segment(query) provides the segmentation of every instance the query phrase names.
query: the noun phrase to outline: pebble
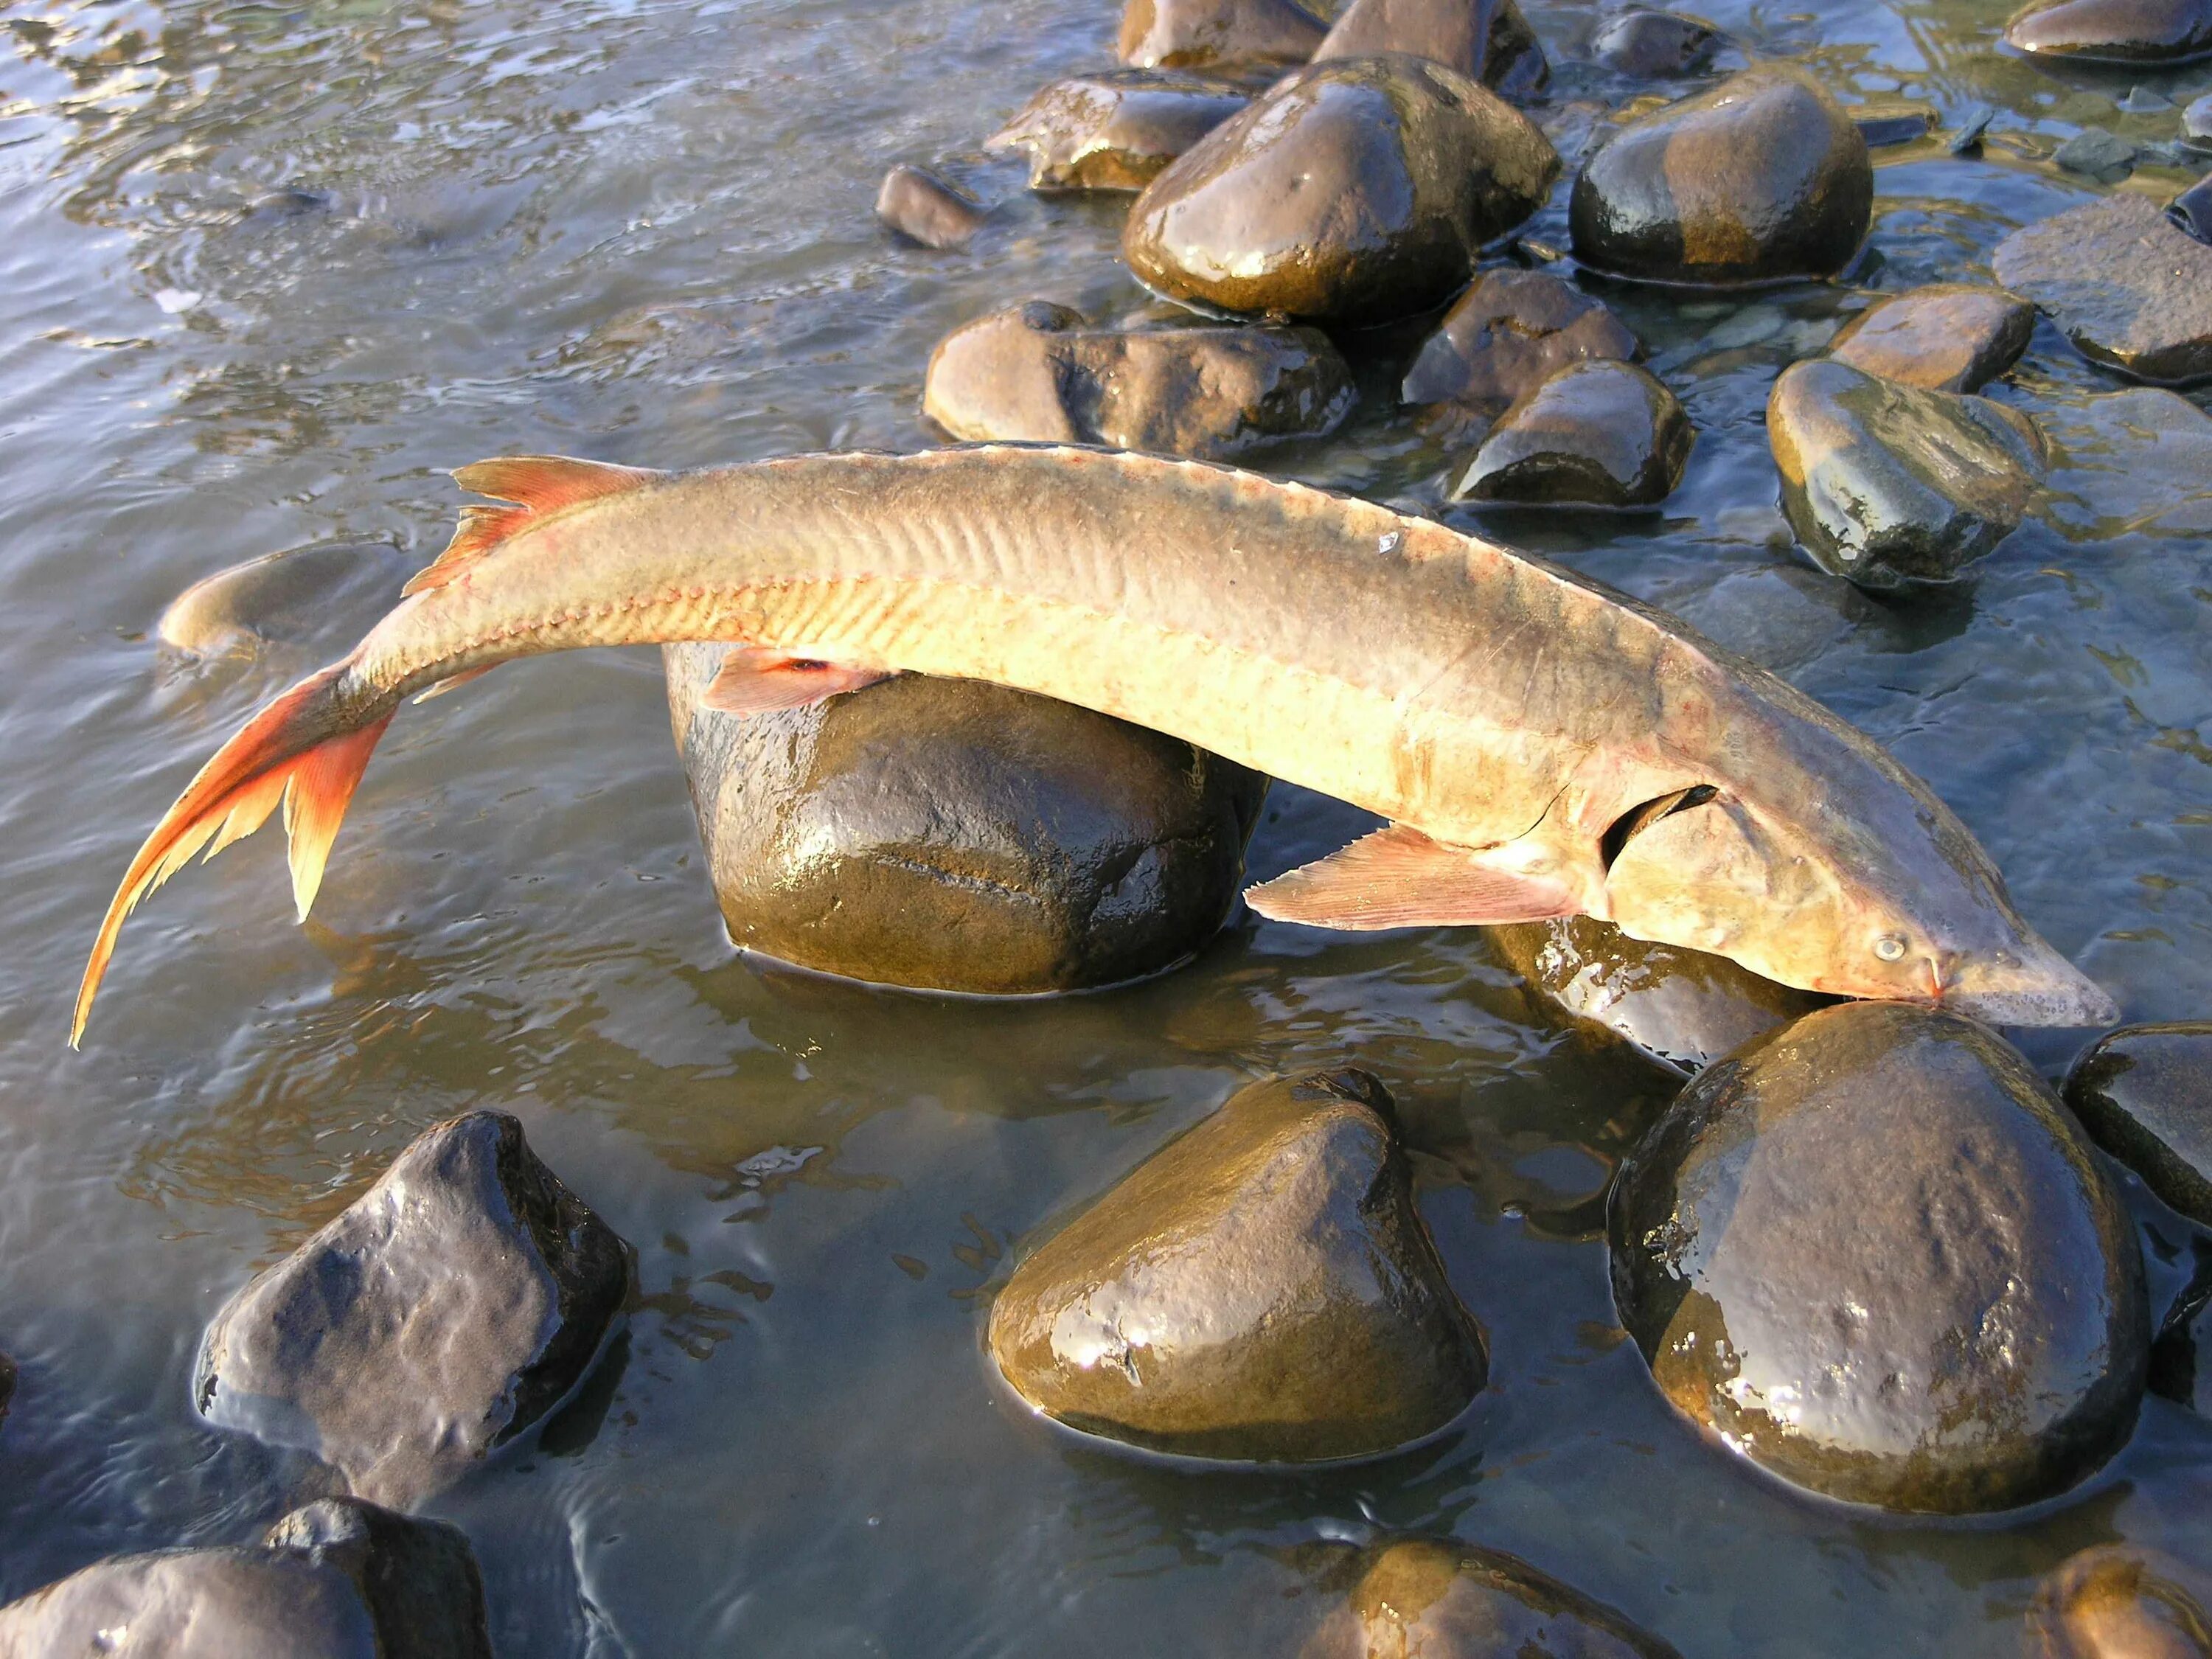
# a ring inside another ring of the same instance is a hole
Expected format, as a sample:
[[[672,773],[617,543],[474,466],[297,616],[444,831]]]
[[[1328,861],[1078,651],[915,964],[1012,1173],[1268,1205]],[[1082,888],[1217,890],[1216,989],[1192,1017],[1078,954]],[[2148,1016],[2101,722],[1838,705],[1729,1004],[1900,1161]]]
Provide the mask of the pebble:
[[[1615,72],[1642,79],[1668,78],[1694,73],[1705,66],[1723,39],[1717,30],[1701,19],[1638,7],[1608,18],[1592,39],[1592,54],[1597,62]]]
[[[2116,1161],[2134,1171],[2160,1199],[2198,1224],[2212,1228],[2212,1021],[2124,1027],[2105,1035],[2076,1060],[2063,1085],[2064,1098],[2090,1135]]]
[[[2068,1488],[2105,1462],[2134,1427],[2149,1342],[2142,1268],[2133,1224],[2080,1130],[2027,1060],[1985,1026],[1899,1002],[1848,1002],[1815,1012],[1712,1065],[1692,1081],[1620,1171],[1609,1213],[1616,1307],[1667,1399],[1693,1422],[1771,1474],[1826,1496],[1915,1512],[1974,1513],[2030,1503]]]
[[[1508,99],[1525,99],[1543,89],[1550,79],[1549,65],[1539,41],[1515,0],[1352,0],[1313,56],[1313,61],[1406,52],[1436,61],[1486,84]]]
[[[2087,127],[2058,146],[2051,159],[2059,168],[2094,177],[2104,182],[2112,182],[2131,172],[2137,154],[2134,145],[2101,127]]]
[[[988,219],[987,212],[980,204],[927,170],[904,165],[891,167],[882,183],[875,206],[876,216],[885,226],[929,248],[945,250],[964,246]]]
[[[2124,191],[2100,198],[2017,231],[1997,247],[1992,262],[1997,283],[2026,296],[2053,317],[2084,356],[2139,380],[2173,384],[2212,374],[2212,250],[2179,229],[2155,202]]]
[[[1291,0],[1128,0],[1120,26],[1117,52],[1123,63],[1144,68],[1223,68],[1234,70],[1302,64],[1308,60],[1328,32],[1328,24]]]
[[[1006,1379],[1031,1406],[1077,1429],[1188,1456],[1304,1462],[1377,1454],[1420,1438],[1455,1419],[1484,1385],[1487,1365],[1481,1336],[1450,1289],[1414,1201],[1389,1094],[1366,1073],[1347,1071],[1254,1084],[1153,1156],[1021,1261],[995,1300],[989,1322],[988,1349]]]
[[[1030,188],[1041,191],[1139,191],[1170,161],[1249,102],[1249,94],[1225,82],[1172,71],[1125,70],[1070,77],[1044,88],[983,144],[987,150],[1021,150],[1030,158]]]
[[[1845,325],[1829,344],[1829,356],[1864,372],[1906,385],[1952,392],[1972,392],[2009,369],[2020,358],[2033,332],[2037,314],[2033,303],[2000,289],[1980,285],[1945,283],[1910,290],[1882,300]]]
[[[1401,401],[1413,404],[1454,404],[1492,417],[1566,365],[1595,359],[1631,360],[1641,355],[1638,339],[1605,305],[1555,275],[1507,267],[1481,272],[1425,342],[1402,383]]]
[[[1959,155],[1976,155],[1981,151],[1984,139],[1996,112],[1990,105],[1977,103],[1970,108],[1948,146],[1950,153]]]
[[[2026,1619],[2025,1659],[2212,1659],[2212,1575],[2170,1556],[2130,1543],[2091,1547],[2069,1558],[2039,1583]]]
[[[387,542],[333,539],[260,556],[206,576],[185,589],[165,609],[156,625],[157,638],[168,648],[202,659],[260,654],[270,646],[302,647],[342,635],[349,644],[399,599],[401,588],[422,561]]]
[[[1696,435],[1679,398],[1647,371],[1632,362],[1601,359],[1570,364],[1505,410],[1452,492],[1453,499],[1621,507],[1652,506],[1665,499],[1680,483]]]
[[[2081,61],[2129,64],[2179,64],[2212,53],[2212,0],[2054,0],[2053,3],[2033,5],[2014,18],[2004,35],[2008,45],[2031,55]]]

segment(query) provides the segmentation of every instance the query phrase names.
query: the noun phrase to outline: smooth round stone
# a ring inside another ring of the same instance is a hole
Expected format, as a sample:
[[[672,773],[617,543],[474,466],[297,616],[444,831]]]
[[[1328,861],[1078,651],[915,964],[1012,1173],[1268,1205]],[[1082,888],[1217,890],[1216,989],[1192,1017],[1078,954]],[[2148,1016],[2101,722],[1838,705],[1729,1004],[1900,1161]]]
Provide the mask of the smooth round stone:
[[[156,625],[157,638],[172,649],[200,658],[255,654],[269,645],[303,646],[340,635],[349,642],[394,603],[420,561],[386,542],[340,540],[313,544],[257,556],[202,579],[183,591],[165,610]]]
[[[1455,1419],[1484,1384],[1487,1364],[1480,1333],[1451,1291],[1414,1203],[1388,1094],[1365,1073],[1350,1071],[1254,1085],[1146,1161],[1023,1261],[994,1303],[988,1349],[1008,1383],[1036,1408],[1077,1429],[1158,1449],[1211,1458],[1302,1462],[1379,1454],[1421,1437]]]
[[[925,381],[924,413],[957,439],[1088,442],[1166,454],[1221,459],[1282,438],[1323,435],[1340,424],[1356,399],[1350,367],[1324,334],[1310,328],[1217,325],[1133,331],[1088,328],[1079,313],[1046,302],[1030,302],[963,325],[941,342],[932,356]]]
[[[1548,83],[1550,69],[1539,41],[1515,0],[1352,0],[1313,55],[1313,61],[1403,52],[1439,62],[1486,85],[1509,99],[1526,98]]]
[[[1739,74],[1705,94],[1676,103],[1628,125],[1586,159],[1572,190],[1569,218],[1575,253],[1584,264],[1617,275],[1664,283],[1722,286],[1835,275],[1851,261],[1864,240],[1872,217],[1873,176],[1866,143],[1847,112],[1806,73],[1781,64],[1764,64]]]
[[[1291,0],[1128,0],[1120,26],[1117,52],[1123,63],[1144,68],[1246,68],[1261,65],[1289,65],[1306,62],[1328,32],[1328,24]]]
[[[1635,9],[1607,19],[1592,39],[1591,50],[1596,61],[1615,72],[1642,79],[1666,78],[1692,73],[1704,66],[1721,39],[1718,31],[1701,19],[1663,11]]]
[[[2032,6],[2013,19],[2004,38],[2014,48],[2036,56],[2075,60],[2131,64],[2177,64],[2212,53],[2212,0],[2057,0],[2057,3]]]
[[[1819,1011],[1711,1066],[1693,1080],[1622,1169],[1609,1207],[1616,1307],[1667,1399],[1690,1419],[1771,1473],[1828,1496],[1912,1511],[1966,1513],[2027,1504],[2063,1490],[2103,1463],[2131,1431],[2144,1382],[2149,1331],[2142,1264],[2133,1225],[2082,1134],[2024,1057],[1985,1027],[1954,1016],[1896,1003],[1850,1002]]]
[[[1123,233],[1123,255],[1139,278],[1164,295],[1233,312],[1374,323],[1438,305],[1467,281],[1475,252],[1524,220],[1542,204],[1560,167],[1556,150],[1528,119],[1474,81],[1426,59],[1396,56],[1318,63],[1286,78],[1168,166],[1133,204]]]
[[[2138,1545],[2104,1545],[2081,1551],[2039,1583],[2026,1619],[2025,1659],[2212,1659],[2212,1578],[2198,1567]]]
[[[1992,262],[1998,283],[2025,295],[2053,317],[2083,355],[2137,379],[2157,383],[2181,383],[2212,374],[2212,248],[2188,235],[2152,201],[2132,193],[2116,193],[2023,228],[1999,245]]]
[[[1042,89],[983,144],[987,150],[1020,150],[1030,158],[1030,188],[1041,191],[1139,191],[1175,158],[1249,102],[1249,94],[1227,83],[1171,71],[1126,70],[1066,78]]]
[[[1264,778],[1171,738],[1044,697],[981,683],[903,675],[806,708],[740,717],[697,707],[725,653],[711,644],[665,649],[672,720],[722,913],[736,945],[821,971],[881,983],[978,994],[1017,994],[1089,988],[1140,977],[1179,963],[1219,928],[1237,894],[1244,847],[1266,788]]]
[[[1887,298],[1849,322],[1829,345],[1830,357],[1869,374],[1905,385],[1951,392],[1972,392],[2010,368],[2021,355],[2033,332],[2037,313],[2033,303],[2001,289],[1971,284],[1934,284]]]
[[[874,208],[878,218],[887,227],[929,248],[942,250],[964,246],[983,224],[988,215],[980,204],[926,169],[903,165],[890,168],[883,183]]]
[[[1662,501],[1679,484],[1696,435],[1681,404],[1668,388],[1635,363],[1595,359],[1564,368],[1504,411],[1453,491],[1454,499],[1546,504],[1586,504],[1613,507],[1650,506]]]
[[[2045,465],[2042,444],[2027,417],[1984,399],[1899,385],[1834,361],[1807,360],[1794,364],[1778,380],[1766,411],[1770,441],[1781,476],[1784,511],[1800,544],[1822,568],[1876,592],[1954,580],[1963,567],[1991,550],[2021,523]]]
[[[1425,341],[1402,384],[1401,400],[1408,404],[1451,403],[1493,416],[1571,363],[1599,359],[1629,361],[1641,355],[1638,340],[1603,303],[1549,273],[1501,268],[1483,272],[1446,314],[1437,330]]]
[[[2212,1227],[2212,1021],[2124,1027],[2105,1035],[2076,1060],[2063,1085],[2064,1098],[2094,1139],[2116,1160],[2136,1173],[2163,1201],[2201,1225]]]
[[[1300,1659],[1680,1659],[1674,1647],[1637,1627],[1620,1613],[1508,1553],[1449,1541],[1415,1538],[1382,1549],[1354,1589],[1347,1605],[1330,1615],[1301,1651]]]

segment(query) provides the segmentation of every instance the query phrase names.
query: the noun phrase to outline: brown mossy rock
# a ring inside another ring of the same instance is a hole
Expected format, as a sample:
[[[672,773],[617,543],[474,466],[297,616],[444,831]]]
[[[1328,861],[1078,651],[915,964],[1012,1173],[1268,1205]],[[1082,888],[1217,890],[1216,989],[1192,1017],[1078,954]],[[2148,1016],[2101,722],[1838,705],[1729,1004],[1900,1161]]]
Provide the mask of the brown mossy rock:
[[[1640,79],[1664,78],[1693,73],[1705,64],[1722,39],[1717,28],[1699,18],[1637,7],[1607,19],[1591,39],[1592,55],[1597,62],[1615,72]]]
[[[1006,1379],[1031,1406],[1075,1428],[1161,1450],[1212,1458],[1300,1462],[1379,1454],[1421,1437],[1453,1419],[1483,1386],[1487,1366],[1480,1335],[1449,1287],[1414,1203],[1388,1095],[1370,1076],[1351,1071],[1253,1085],[1147,1161],[1024,1260],[995,1299],[989,1326],[989,1351]]]
[[[2103,1463],[2131,1431],[2144,1384],[2149,1331],[2142,1269],[2134,1227],[2086,1139],[2026,1060],[1985,1026],[1910,1005],[1855,1001],[1818,1011],[1711,1066],[1692,1081],[1624,1166],[1609,1203],[1616,1308],[1667,1399],[1692,1421],[1774,1474],[1831,1497],[1918,1512],[1974,1513],[2030,1503],[2066,1489]]]
[[[1882,379],[1920,388],[1969,394],[2008,371],[2024,352],[2035,326],[2036,311],[2032,302],[1999,289],[1972,284],[1933,284],[1884,299],[1850,321],[1832,341],[1827,354],[1834,360]]]
[[[2212,1227],[2212,1021],[2128,1026],[2106,1034],[2076,1060],[2063,1085],[2063,1097],[2091,1136],[2115,1160],[2134,1171],[2159,1198],[2201,1226]]]
[[[1021,150],[1030,159],[1030,188],[1040,191],[1139,191],[1175,158],[1249,103],[1251,94],[1229,83],[1174,71],[1125,70],[1065,78],[1043,88],[983,144],[990,151]]]
[[[1627,277],[1680,284],[1728,286],[1835,275],[1852,261],[1872,221],[1873,174],[1865,140],[1845,111],[1811,76],[1793,67],[1767,63],[1745,70],[1707,93],[1667,106],[1625,126],[1585,159],[1571,194],[1570,227],[1575,256],[1594,269]]]
[[[2133,1545],[2104,1545],[2084,1550],[2069,1558],[2039,1583],[2026,1618],[2025,1659],[2212,1659],[2212,1579],[2200,1568],[2163,1553]]]
[[[1541,90],[1550,79],[1549,65],[1538,39],[1515,0],[1352,0],[1313,55],[1313,62],[1403,52],[1441,63],[1486,85],[1508,99],[1524,98]]]
[[[826,973],[920,988],[1006,995],[1089,988],[1150,975],[1182,960],[1219,928],[1237,894],[1245,844],[1267,786],[1259,775],[1173,738],[1066,703],[988,684],[903,675],[808,708],[740,717],[696,706],[725,654],[719,647],[687,645],[665,649],[672,714],[722,913],[738,945]]]
[[[1635,335],[1602,303],[1550,273],[1501,267],[1480,273],[1425,343],[1405,377],[1401,395],[1406,404],[1452,404],[1492,417],[1571,363],[1594,360],[1633,361],[1641,352]]]
[[[1620,507],[1651,506],[1665,499],[1680,483],[1696,436],[1688,416],[1674,393],[1642,368],[1626,362],[1600,359],[1570,364],[1505,410],[1455,487],[1453,499]]]
[[[1280,439],[1324,435],[1341,423],[1357,398],[1350,368],[1326,336],[1311,328],[1219,325],[1137,330],[1094,329],[1067,307],[1033,301],[966,325],[941,341],[931,357],[925,381],[924,414],[957,439],[1084,442],[1202,459],[1224,459]]]
[[[219,1312],[207,1332],[196,1371],[195,1402],[212,1423],[311,1453],[340,1473],[357,1495],[404,1509],[440,1492],[537,1421],[571,1391],[599,1351],[629,1291],[629,1247],[529,1151],[520,1121],[507,1114],[480,1110],[432,1127],[410,1144],[369,1191],[283,1260],[255,1277]]]
[[[929,248],[943,250],[963,246],[988,219],[987,211],[976,202],[926,169],[902,164],[890,169],[883,181],[874,209],[879,220],[889,228]]]
[[[1984,399],[1903,386],[1830,359],[1796,362],[1779,377],[1770,398],[1766,417],[1770,442],[1781,477],[1784,511],[1800,544],[1820,567],[1864,588],[1879,591],[1954,580],[1966,564],[1992,550],[2021,522],[2042,481],[2047,459],[2042,441],[2028,417]]]
[[[2212,249],[2179,228],[2154,202],[2136,194],[2118,192],[2025,228],[1999,244],[1992,260],[1997,282],[2028,298],[2050,314],[2086,357],[2136,379],[2156,383],[2183,383],[2212,375]]]
[[[1373,323],[1437,305],[1467,281],[1475,251],[1527,218],[1541,204],[1559,169],[1558,154],[1532,123],[1478,82],[1431,61],[1400,55],[1316,64],[1283,80],[1161,172],[1133,206],[1123,232],[1123,254],[1138,276],[1164,295],[1232,312]]]
[[[1492,927],[1489,933],[1501,958],[1535,991],[1571,1017],[1612,1032],[1667,1067],[1686,1077],[1750,1041],[1835,1000],[1765,980],[1726,958],[1675,946],[1640,942],[1604,921],[1578,917]]]
[[[341,635],[349,642],[392,605],[419,562],[390,543],[346,539],[318,543],[257,556],[202,579],[185,589],[165,609],[155,627],[159,641],[172,649],[198,658],[255,655],[270,645],[304,646]]]
[[[2006,30],[2006,43],[2032,56],[2065,60],[2132,64],[2173,64],[2212,54],[2212,0],[2055,0],[2051,3],[2032,5],[2016,15]]]
[[[1124,64],[1144,68],[1248,68],[1264,65],[1285,66],[1306,62],[1328,32],[1328,24],[1291,0],[1127,0],[1119,30],[1117,53]]]
[[[1440,1540],[1413,1539],[1390,1545],[1379,1552],[1344,1607],[1330,1615],[1303,1650],[1299,1659],[1680,1659],[1674,1649],[1612,1609],[1506,1553]]]

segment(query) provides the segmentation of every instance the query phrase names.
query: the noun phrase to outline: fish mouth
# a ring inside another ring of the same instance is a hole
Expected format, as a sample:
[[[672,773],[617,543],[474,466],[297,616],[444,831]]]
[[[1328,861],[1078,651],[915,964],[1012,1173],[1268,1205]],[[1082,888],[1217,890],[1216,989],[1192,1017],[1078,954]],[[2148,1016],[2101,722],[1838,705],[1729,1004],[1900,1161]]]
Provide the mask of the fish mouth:
[[[1937,1005],[1991,1024],[2025,1027],[2107,1027],[2118,1023],[2121,1016],[2118,1005],[2105,990],[2046,945],[2023,961],[1961,963],[1950,982],[1943,985]]]

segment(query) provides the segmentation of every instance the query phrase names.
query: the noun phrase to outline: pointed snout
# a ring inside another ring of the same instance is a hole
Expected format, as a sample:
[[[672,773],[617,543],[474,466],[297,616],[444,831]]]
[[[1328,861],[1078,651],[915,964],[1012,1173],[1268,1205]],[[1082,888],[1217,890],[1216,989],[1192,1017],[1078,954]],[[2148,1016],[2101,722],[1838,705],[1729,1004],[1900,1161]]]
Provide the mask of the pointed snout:
[[[2121,1011],[2110,995],[2050,946],[2036,939],[2030,949],[1957,962],[1944,980],[1940,1005],[1992,1024],[2013,1026],[2103,1027],[2118,1023]]]

